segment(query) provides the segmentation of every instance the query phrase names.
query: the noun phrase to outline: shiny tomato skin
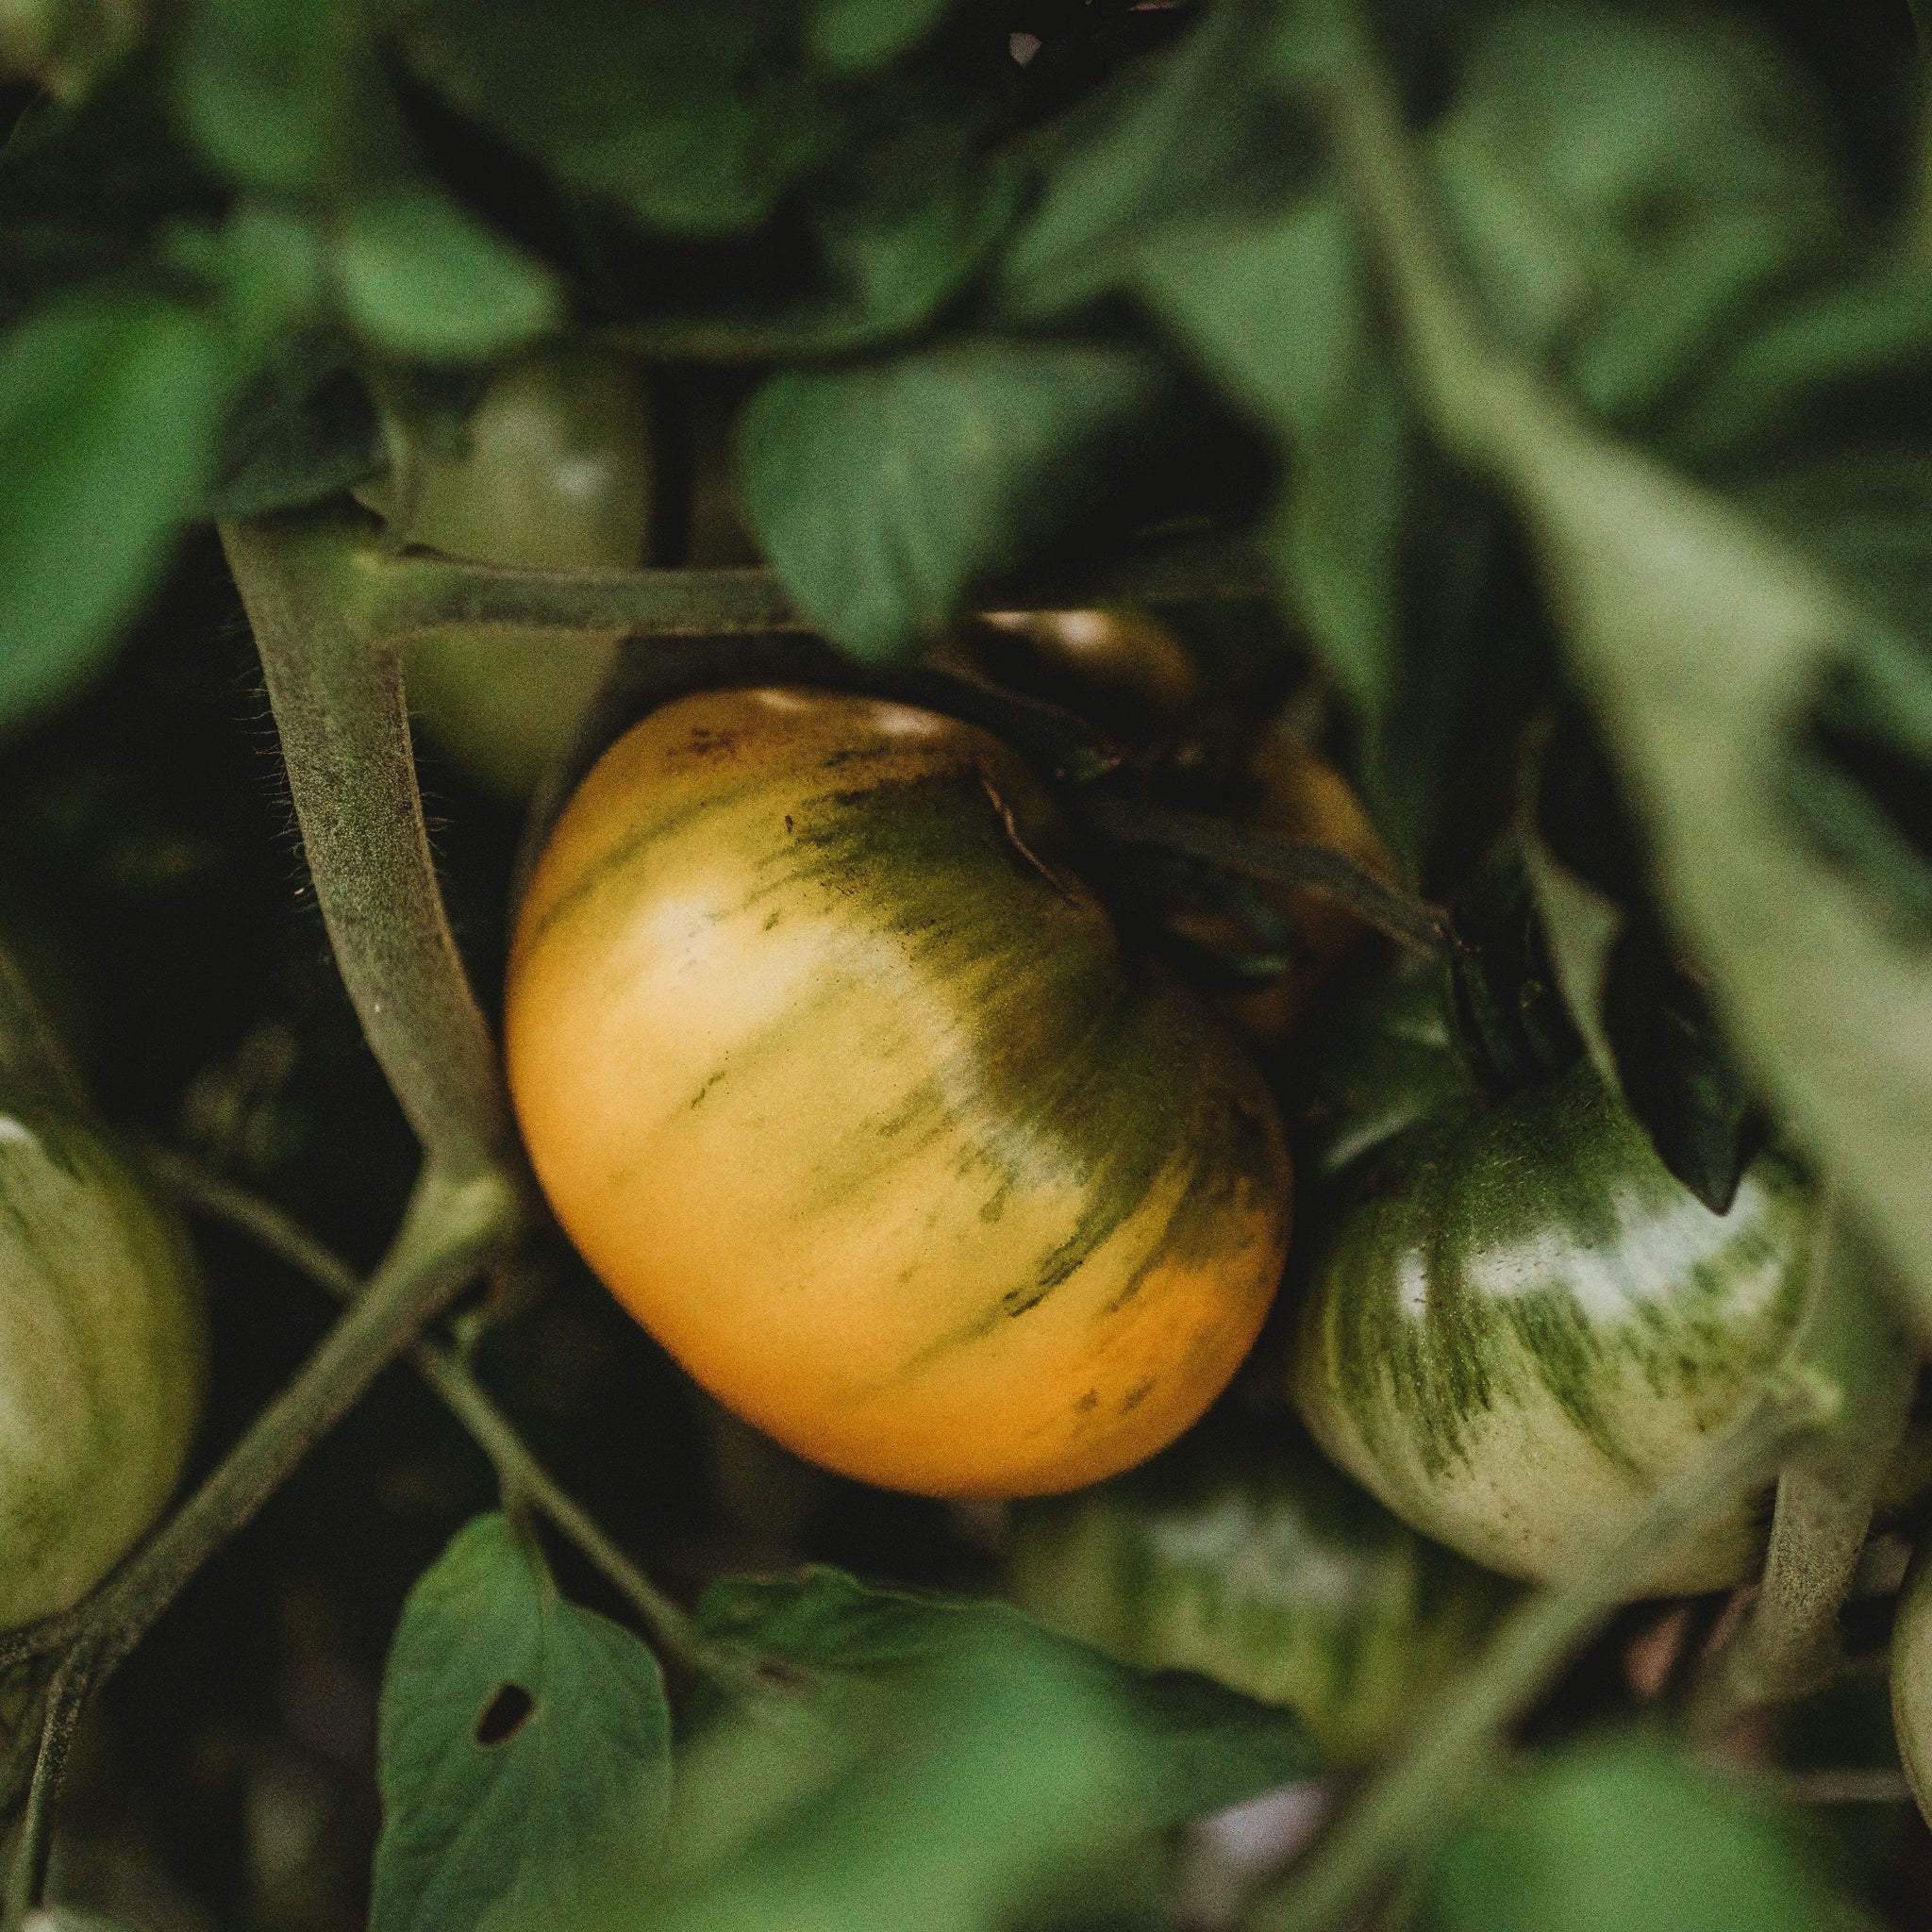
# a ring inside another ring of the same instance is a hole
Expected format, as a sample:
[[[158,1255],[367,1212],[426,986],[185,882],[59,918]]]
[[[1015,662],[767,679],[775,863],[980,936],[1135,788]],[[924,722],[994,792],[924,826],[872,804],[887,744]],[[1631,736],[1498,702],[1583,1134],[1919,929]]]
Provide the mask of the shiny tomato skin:
[[[1272,1096],[1229,1036],[1176,976],[1124,953],[1106,909],[1067,868],[1059,810],[1015,754],[972,725],[897,705],[802,690],[705,692],[658,709],[607,752],[561,816],[519,913],[507,988],[506,1043],[512,1092],[536,1171],[564,1227],[616,1295],[718,1399],[799,1454],[866,1481],[925,1493],[989,1496],[1056,1491],[1097,1479],[1151,1454],[1203,1412],[1252,1345],[1278,1281],[1289,1229],[1290,1164]]]
[[[158,1516],[179,1478],[198,1419],[206,1374],[205,1310],[192,1254],[176,1218],[150,1193],[122,1155],[94,1128],[40,1104],[0,1100],[0,1629],[70,1608],[122,1557]]]
[[[1344,1174],[1342,1191],[1306,1255],[1291,1386],[1309,1430],[1341,1467],[1416,1527],[1504,1574],[1548,1580],[1609,1535],[1639,1501],[1738,1415],[1790,1346],[1809,1293],[1814,1192],[1790,1161],[1769,1151],[1753,1163],[1727,1215],[1713,1215],[1665,1171],[1641,1128],[1586,1061],[1558,1077],[1502,1098],[1470,1093],[1389,1138]],[[1645,1594],[1691,1593],[1744,1581],[1762,1556],[1766,1502],[1761,1497],[1740,1506],[1647,1583]]]

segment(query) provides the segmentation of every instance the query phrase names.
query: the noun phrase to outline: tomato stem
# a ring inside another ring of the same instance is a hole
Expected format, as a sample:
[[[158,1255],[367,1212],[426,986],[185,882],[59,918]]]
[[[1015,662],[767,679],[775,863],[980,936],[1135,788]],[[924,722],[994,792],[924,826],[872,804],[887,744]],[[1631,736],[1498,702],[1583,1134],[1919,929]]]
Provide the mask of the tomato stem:
[[[224,543],[256,636],[309,869],[336,957],[369,1042],[429,1157],[449,1173],[517,1172],[521,1159],[496,1054],[456,949],[436,881],[411,753],[398,650],[376,645],[370,633],[367,562],[347,555],[308,519],[264,519],[223,526]]]
[[[1168,851],[1259,882],[1313,891],[1345,906],[1365,923],[1410,949],[1428,955],[1444,955],[1454,943],[1445,911],[1387,884],[1341,852],[1326,845],[1277,840],[1212,815],[1095,788],[1074,795],[1073,806],[1091,832],[1110,842]]]
[[[428,1336],[419,1336],[407,1351],[413,1366],[490,1458],[504,1483],[567,1538],[625,1599],[664,1654],[690,1670],[733,1687],[747,1680],[753,1666],[738,1651],[709,1643],[698,1634],[689,1615],[625,1555],[590,1514],[543,1467],[455,1349]],[[353,1305],[364,1290],[357,1271],[279,1208],[175,1153],[149,1148],[144,1158],[157,1178],[192,1208],[236,1230],[341,1301]]]
[[[1690,1718],[1706,1733],[1720,1731],[1751,1707],[1803,1695],[1827,1679],[1837,1662],[1836,1621],[1851,1589],[1891,1457],[1904,1433],[1920,1369],[1920,1355],[1903,1325],[1895,1282],[1835,1198],[1828,1197],[1819,1221],[1818,1259],[1811,1308],[1794,1347],[1794,1358],[1813,1367],[1842,1391],[1842,1405],[1829,1424],[1797,1450],[1780,1474],[1768,1554],[1758,1596],[1739,1637],[1713,1659],[1693,1692]]]

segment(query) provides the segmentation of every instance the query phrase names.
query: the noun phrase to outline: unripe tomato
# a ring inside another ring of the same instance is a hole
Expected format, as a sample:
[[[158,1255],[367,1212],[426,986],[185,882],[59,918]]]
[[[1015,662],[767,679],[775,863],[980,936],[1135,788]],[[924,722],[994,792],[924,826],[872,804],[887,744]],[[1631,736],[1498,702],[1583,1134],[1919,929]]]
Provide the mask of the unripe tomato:
[[[1513,1587],[1420,1536],[1338,1473],[1286,1417],[1250,1417],[1235,1424],[1214,1417],[1141,1469],[1074,1495],[1023,1505],[1012,1518],[1008,1593],[1041,1619],[1143,1668],[1193,1670],[1257,1699],[1293,1708],[1332,1767],[1360,1763],[1394,1739],[1431,1692],[1473,1659],[1513,1595]]]
[[[563,1225],[619,1299],[725,1405],[804,1457],[884,1485],[935,1494],[1000,1495],[1069,1489],[1141,1460],[1201,1414],[1249,1349],[1274,1291],[1288,1237],[1291,1172],[1274,1105],[1259,1076],[1189,989],[1157,962],[1126,957],[1108,912],[1065,865],[1066,832],[1055,802],[1014,752],[976,727],[899,705],[797,689],[703,692],[658,709],[608,750],[561,815],[520,910],[508,970],[506,1041],[511,1088],[535,1169]]]
[[[635,567],[643,562],[654,505],[654,441],[646,390],[633,364],[580,346],[539,352],[495,374],[467,422],[467,445],[458,457],[421,456],[406,523],[408,540],[456,557],[490,563],[552,569]],[[499,628],[430,632],[409,641],[404,669],[410,708],[436,743],[467,775],[512,802],[527,797],[595,694],[615,648],[615,636],[544,629]],[[366,498],[388,517],[401,514],[391,485]]]
[[[1902,1587],[1892,1624],[1890,1665],[1893,1728],[1902,1763],[1923,1815],[1932,1822],[1932,1541],[1922,1541]]]
[[[184,1231],[93,1129],[42,1108],[0,1105],[0,1628],[68,1609],[113,1566],[158,1515],[179,1477],[197,1420],[205,1377],[205,1340],[199,1284]]]
[[[1812,1192],[1790,1163],[1770,1152],[1753,1163],[1727,1215],[1712,1214],[1666,1172],[1642,1131],[1586,1061],[1557,1078],[1502,1098],[1468,1095],[1387,1141],[1349,1174],[1341,1200],[1307,1257],[1291,1383],[1309,1430],[1335,1459],[1407,1521],[1479,1561],[1520,1577],[1555,1577],[1740,1412],[1789,1346],[1807,1299]],[[1763,1548],[1763,1507],[1742,1505],[1648,1582],[1645,1594],[1689,1593],[1742,1581]]]

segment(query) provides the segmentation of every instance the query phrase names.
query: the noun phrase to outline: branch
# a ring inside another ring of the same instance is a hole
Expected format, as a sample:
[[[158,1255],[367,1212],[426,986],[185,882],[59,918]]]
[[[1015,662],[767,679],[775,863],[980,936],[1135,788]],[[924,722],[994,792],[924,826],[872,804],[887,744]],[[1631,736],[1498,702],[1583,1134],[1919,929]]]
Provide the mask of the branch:
[[[711,1644],[699,1635],[688,1614],[628,1559],[584,1507],[544,1470],[456,1352],[428,1337],[418,1337],[408,1352],[414,1366],[492,1461],[502,1483],[540,1510],[627,1600],[663,1652],[687,1668],[735,1687],[749,1677],[749,1667],[737,1650]],[[175,1153],[149,1148],[142,1158],[160,1182],[192,1208],[242,1234],[341,1301],[354,1302],[363,1290],[357,1272],[280,1209]]]
[[[61,1654],[56,1694],[51,1690],[35,1788],[44,1790],[28,1813],[43,1838],[74,1715],[92,1690],[129,1653],[204,1561],[254,1516],[314,1443],[332,1427],[456,1291],[504,1251],[519,1224],[521,1201],[513,1185],[494,1172],[453,1180],[431,1163],[419,1179],[397,1238],[362,1295],[195,1492],[127,1562],[72,1610],[0,1637],[0,1667],[36,1656]],[[34,1880],[8,1902],[11,1912],[32,1905],[42,1866],[28,1833],[20,1866]]]
[[[432,1163],[453,1176],[520,1171],[520,1157],[494,1047],[458,956],[436,881],[411,755],[397,649],[374,642],[370,624],[375,559],[342,541],[341,518],[258,519],[222,526],[224,544],[256,636],[308,863],[337,959],[366,1036]]]
[[[1357,1920],[1372,1894],[1405,1859],[1436,1841],[1476,1793],[1482,1770],[1496,1751],[1501,1734],[1629,1596],[1633,1589],[1778,1468],[1792,1446],[1832,1415],[1837,1391],[1815,1375],[1799,1374],[1775,1382],[1742,1419],[1646,1504],[1615,1540],[1580,1565],[1571,1578],[1530,1595],[1505,1622],[1483,1658],[1429,1708],[1408,1748],[1370,1785],[1357,1805],[1304,1865],[1263,1897],[1246,1922],[1257,1932],[1321,1932]]]
[[[331,508],[224,526],[224,540],[241,581],[240,544],[258,588],[242,585],[258,633],[259,550],[265,541],[279,554],[271,574],[297,569],[340,614],[343,628],[388,644],[433,629],[518,626],[690,638],[817,633],[818,625],[796,606],[778,574],[765,567],[547,571],[480,563],[417,550],[389,549],[368,519],[350,509]],[[1151,533],[1108,549],[1076,554],[987,590],[1002,608],[1068,608],[1124,602],[1156,605],[1271,596],[1273,583],[1257,545],[1246,532],[1207,528]],[[303,597],[305,626],[314,606]]]

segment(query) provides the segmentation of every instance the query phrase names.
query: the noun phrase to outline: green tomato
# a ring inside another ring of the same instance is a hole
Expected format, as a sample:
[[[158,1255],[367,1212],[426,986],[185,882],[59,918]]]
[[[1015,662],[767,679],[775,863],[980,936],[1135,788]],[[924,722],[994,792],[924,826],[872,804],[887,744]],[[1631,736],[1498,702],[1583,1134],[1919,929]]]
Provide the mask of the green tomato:
[[[1468,1092],[1384,1141],[1351,1170],[1302,1267],[1302,1301],[1290,1374],[1293,1397],[1314,1436],[1336,1460],[1409,1523],[1493,1569],[1532,1579],[1555,1577],[1736,1416],[1790,1345],[1807,1299],[1814,1197],[1797,1169],[1774,1152],[1753,1163],[1727,1215],[1711,1214],[1665,1171],[1640,1127],[1586,1061],[1556,1078],[1501,1098]],[[1644,1594],[1686,1593],[1730,1585],[1751,1574],[1762,1550],[1766,1499],[1752,1499],[1647,1582]]]
[[[1932,1541],[1922,1541],[1902,1587],[1892,1626],[1890,1656],[1890,1683],[1893,1727],[1903,1766],[1923,1814],[1932,1822]]]
[[[630,568],[644,561],[655,505],[654,436],[647,390],[634,364],[580,347],[540,352],[495,374],[468,419],[466,447],[455,456],[417,453],[405,531],[410,541],[473,560],[533,569]],[[411,711],[441,751],[475,781],[511,803],[526,799],[595,694],[617,643],[613,635],[527,628],[436,631],[410,641],[404,667]],[[362,499],[394,522],[400,513],[391,481]]]
[[[0,1105],[0,1627],[9,1627],[69,1608],[112,1567],[158,1516],[180,1476],[197,1421],[205,1381],[206,1349],[202,1299],[192,1253],[179,1222],[150,1195],[127,1162],[92,1128],[39,1105]]]
[[[1391,1741],[1433,1690],[1472,1659],[1514,1593],[1513,1587],[1417,1534],[1324,1462],[1290,1417],[1215,1417],[1154,1461],[1098,1487],[1015,1510],[1007,1587],[1014,1600],[1050,1624],[1142,1667],[1192,1670],[1260,1700],[1294,1709],[1331,1765],[1359,1764]]]

